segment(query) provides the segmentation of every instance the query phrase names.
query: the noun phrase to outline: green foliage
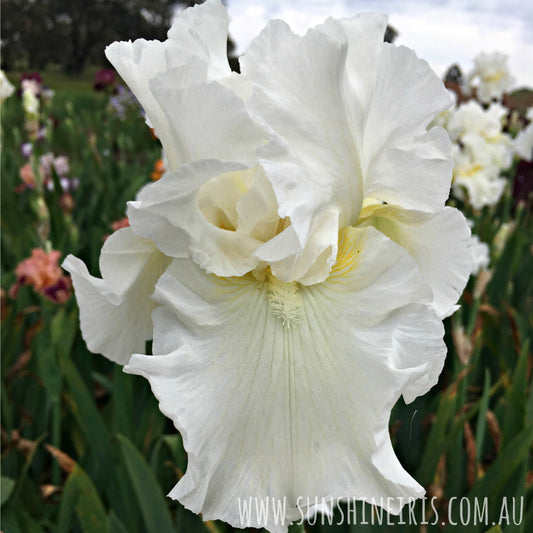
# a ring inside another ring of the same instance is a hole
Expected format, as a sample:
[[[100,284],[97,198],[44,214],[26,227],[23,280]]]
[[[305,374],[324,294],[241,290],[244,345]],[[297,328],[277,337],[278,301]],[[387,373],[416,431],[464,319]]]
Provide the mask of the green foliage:
[[[2,112],[2,338],[2,474],[1,483],[2,529],[3,533],[31,532],[104,532],[153,533],[233,530],[225,524],[203,523],[200,518],[164,496],[186,470],[187,459],[180,435],[160,412],[146,380],[122,373],[119,367],[88,351],[79,332],[75,298],[62,305],[52,303],[26,286],[13,299],[6,295],[16,278],[15,267],[36,248],[44,245],[40,232],[44,216],[38,200],[44,199],[49,227],[47,238],[64,256],[70,252],[84,260],[93,274],[98,275],[98,256],[105,236],[112,232],[111,223],[124,216],[126,202],[147,182],[161,150],[136,110],[122,120],[109,111],[106,96],[57,93],[45,114],[50,117],[46,139],[36,146],[36,156],[50,151],[70,157],[70,175],[78,177],[81,185],[73,194],[74,209],[63,211],[56,175],[55,192],[34,190],[14,191],[20,185],[19,170],[25,162],[19,150],[26,135],[19,101],[14,96],[5,102]],[[506,195],[498,206],[475,213],[466,211],[482,240],[492,244],[492,277],[485,288],[479,288],[480,278],[471,280],[462,298],[462,310],[446,321],[447,361],[438,386],[408,406],[399,401],[390,419],[393,444],[402,463],[436,500],[434,504],[418,502],[412,511],[419,524],[401,524],[401,518],[388,517],[396,526],[387,526],[387,517],[363,503],[355,506],[360,518],[364,510],[368,523],[334,525],[347,507],[336,509],[332,520],[321,516],[305,525],[305,532],[409,531],[528,532],[533,525],[532,484],[533,399],[531,346],[533,286],[532,213]],[[486,521],[462,527],[460,513],[488,499]],[[525,501],[521,525],[505,522],[505,505],[512,519],[512,509],[505,497]],[[495,238],[503,224],[514,222],[504,243]]]
[[[40,70],[44,69],[50,61],[60,62],[68,72],[80,74],[87,60],[92,60],[95,64],[106,65],[103,53],[104,47],[116,40],[127,40],[142,35],[150,39],[163,39],[170,24],[176,5],[190,5],[187,0],[112,0],[88,2],[84,0],[41,0],[37,2],[29,2],[25,0],[4,0],[3,7],[9,15],[1,18],[2,46],[2,69],[13,69],[16,65]]]
[[[65,93],[68,93],[68,98],[72,99],[82,95],[90,95],[94,96],[95,92],[93,86],[95,74],[101,67],[92,66],[85,68],[82,74],[74,77],[63,72],[58,65],[50,65],[48,68],[39,72],[42,77],[44,85],[48,88],[59,93],[55,95],[61,99],[65,97]],[[5,73],[12,84],[18,83],[25,71],[23,70],[11,70]]]

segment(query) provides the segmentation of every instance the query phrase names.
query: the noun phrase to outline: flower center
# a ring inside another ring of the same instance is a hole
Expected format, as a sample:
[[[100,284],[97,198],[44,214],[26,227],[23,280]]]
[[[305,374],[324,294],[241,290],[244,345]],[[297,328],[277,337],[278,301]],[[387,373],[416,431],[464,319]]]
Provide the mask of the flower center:
[[[256,280],[261,282],[266,286],[267,294],[268,306],[272,314],[288,329],[295,327],[299,324],[303,310],[303,302],[300,285],[297,281],[282,281],[272,274],[269,266],[262,270],[253,270],[252,274]]]
[[[273,315],[282,321],[283,326],[289,329],[298,325],[302,314],[303,302],[298,282],[283,282],[271,274],[267,274],[267,296],[270,309]]]
[[[465,178],[471,177],[484,169],[481,165],[477,164],[473,164],[462,168],[456,168],[455,171],[455,175]],[[453,183],[453,178],[452,181]]]
[[[273,315],[280,320],[285,328],[290,329],[298,326],[304,313],[303,300],[303,291],[307,288],[295,281],[285,282],[280,280],[272,274],[270,266],[264,269],[252,271],[254,278],[263,283],[267,291],[267,297],[269,308]],[[331,270],[329,280],[333,282],[344,278],[358,268],[362,249],[364,244],[360,237],[353,233],[354,227],[348,227],[339,232],[338,252],[335,264]],[[384,207],[380,203],[378,207]]]
[[[198,193],[199,205],[200,210],[204,216],[213,226],[230,231],[236,231],[238,224],[238,217],[237,206],[239,201],[251,186],[252,178],[250,171],[232,172],[220,175],[208,181],[201,186]]]
[[[269,309],[276,318],[280,319],[284,327],[289,329],[297,326],[300,321],[303,310],[303,301],[301,293],[300,284],[294,281],[288,282],[284,282],[280,280],[272,274],[270,267],[265,268],[267,269],[252,272],[253,276],[259,281],[263,282],[266,286]]]
[[[505,72],[501,71],[497,71],[492,73],[488,74],[483,77],[484,82],[489,83],[494,83],[499,82],[502,78]]]

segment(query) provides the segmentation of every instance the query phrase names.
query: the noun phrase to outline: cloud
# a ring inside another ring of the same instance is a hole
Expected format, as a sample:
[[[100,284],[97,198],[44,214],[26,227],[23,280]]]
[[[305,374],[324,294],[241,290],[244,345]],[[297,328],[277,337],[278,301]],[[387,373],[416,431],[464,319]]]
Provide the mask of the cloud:
[[[423,2],[392,0],[335,0],[331,1],[317,0],[228,0],[228,7],[231,19],[230,32],[241,54],[249,43],[272,18],[280,18],[286,21],[296,33],[304,33],[306,29],[323,21],[329,16],[340,17],[349,17],[358,12],[370,11],[387,13],[391,24],[400,32],[396,44],[404,44],[414,49],[420,57],[425,58],[440,76],[451,65],[457,62],[466,73],[471,68],[473,59],[478,53],[496,51],[508,54],[510,58],[510,68],[517,81],[518,86],[528,85],[533,87],[533,34],[530,30],[533,25],[533,3],[516,0],[501,1],[493,0],[427,0]]]

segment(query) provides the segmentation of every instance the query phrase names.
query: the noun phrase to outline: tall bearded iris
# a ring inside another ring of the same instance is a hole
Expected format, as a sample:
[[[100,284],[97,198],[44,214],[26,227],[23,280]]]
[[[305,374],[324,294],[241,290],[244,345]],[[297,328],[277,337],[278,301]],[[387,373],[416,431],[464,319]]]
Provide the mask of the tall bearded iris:
[[[166,415],[182,434],[189,461],[187,473],[169,494],[195,512],[240,526],[238,498],[287,498],[287,517],[283,525],[253,517],[248,525],[286,532],[288,522],[298,518],[306,498],[382,498],[389,511],[399,513],[402,500],[423,495],[424,489],[404,471],[394,454],[388,431],[389,412],[401,394],[408,403],[436,383],[445,355],[442,318],[451,313],[470,272],[469,230],[460,212],[444,206],[451,182],[451,144],[442,128],[427,129],[433,117],[449,105],[446,91],[427,64],[406,48],[382,43],[387,19],[377,15],[361,15],[349,20],[330,20],[299,38],[281,21],[270,22],[241,59],[241,75],[231,74],[226,58],[227,14],[218,0],[211,0],[182,14],[164,42],[115,43],[106,50],[109,58],[141,102],[167,153],[169,166],[163,178],[141,190],[127,210],[131,225],[108,238],[101,255],[102,280],[91,277],[82,261],[70,256],[63,265],[71,272],[80,308],[81,327],[89,348],[125,365],[125,371],[146,376]],[[145,340],[152,338],[154,355],[142,355]]]

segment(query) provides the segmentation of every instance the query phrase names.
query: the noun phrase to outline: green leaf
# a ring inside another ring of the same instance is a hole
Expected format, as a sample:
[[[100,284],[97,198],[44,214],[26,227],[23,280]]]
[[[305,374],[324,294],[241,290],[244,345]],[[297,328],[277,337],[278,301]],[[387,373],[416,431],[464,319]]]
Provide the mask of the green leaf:
[[[154,474],[141,454],[127,438],[121,435],[117,435],[117,437],[122,455],[137,499],[137,503],[140,508],[146,528],[146,533],[173,533],[174,530],[166,501],[160,486]]]
[[[39,375],[47,391],[50,396],[51,400],[59,399],[62,391],[62,378],[56,355],[53,346],[46,344],[35,349],[34,353],[35,353],[37,357]]]
[[[44,530],[37,521],[30,516],[27,511],[19,506],[9,503],[6,507],[2,508],[2,533],[44,533]]]
[[[13,498],[15,500],[20,496],[24,482],[32,464],[37,450],[40,445],[45,438],[47,434],[43,434],[36,440],[34,442],[29,452],[26,456],[22,469],[16,481],[16,485],[14,489]]]
[[[446,438],[447,434],[448,424],[453,415],[455,406],[455,395],[450,388],[442,394],[439,406],[430,432],[422,459],[416,477],[418,481],[424,485],[429,485],[436,469],[440,456],[444,451],[442,445]]]
[[[68,386],[68,391],[65,395],[67,401],[74,416],[85,435],[87,440],[98,457],[103,460],[108,456],[111,440],[106,427],[98,411],[93,397],[77,370],[69,356],[65,356],[60,358],[61,369]]]
[[[78,327],[77,313],[74,311],[69,314],[66,313],[65,309],[61,309],[53,318],[51,324],[51,331],[52,341],[58,352],[63,355],[70,355]]]
[[[181,437],[177,432],[176,434],[164,435],[161,436],[162,441],[167,447],[171,454],[173,459],[174,465],[184,471],[186,466],[186,454],[185,454]]]
[[[125,416],[131,409],[134,404],[133,397],[132,382],[133,382],[132,376],[124,373],[121,366],[114,364],[113,375],[113,424],[114,432],[122,434],[131,439],[133,436],[133,428],[132,428],[134,421],[132,416]]]
[[[15,481],[12,479],[1,475],[0,495],[1,505],[3,505],[9,498],[15,486]]]
[[[91,480],[79,465],[76,465],[74,469],[69,476],[64,488],[60,511],[58,529],[58,533],[68,533],[72,530],[71,525],[73,512],[77,516],[81,529],[85,533],[101,532],[105,533],[110,531],[105,510],[97,491]]]
[[[498,495],[505,483],[520,465],[527,456],[533,439],[533,425],[521,431],[500,453],[495,461],[487,470],[482,478],[478,479],[476,483],[470,492],[469,497],[481,497],[489,495],[495,496]]]
[[[490,528],[490,529],[485,532],[487,533],[503,533],[503,532],[500,525],[496,525]]]
[[[511,382],[511,386],[507,395],[508,403],[502,431],[502,447],[505,447],[507,444],[524,426],[526,411],[527,379],[527,366],[529,351],[529,339],[523,345]]]
[[[533,385],[532,387],[531,385],[529,394],[526,405],[525,422],[526,426],[528,426],[533,425]]]
[[[111,511],[108,518],[108,522],[109,526],[108,527],[110,532],[115,533],[129,533],[127,529],[124,525],[119,519],[113,511]]]
[[[475,434],[476,438],[476,461],[480,462],[486,427],[486,415],[489,403],[490,393],[490,373],[488,369],[485,369],[485,375],[484,388],[480,402]]]

